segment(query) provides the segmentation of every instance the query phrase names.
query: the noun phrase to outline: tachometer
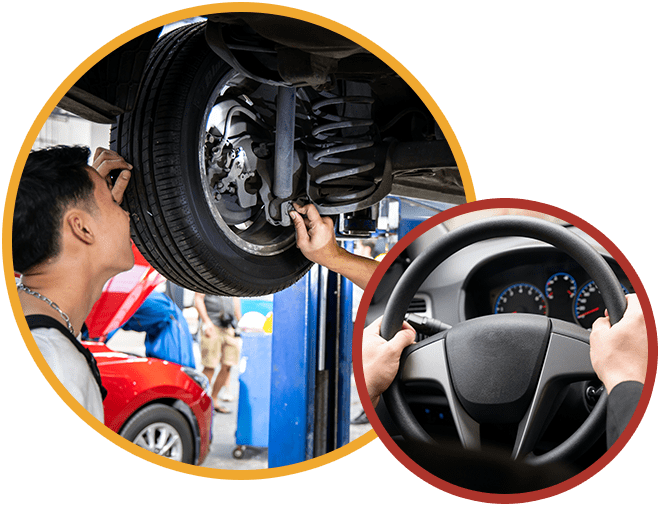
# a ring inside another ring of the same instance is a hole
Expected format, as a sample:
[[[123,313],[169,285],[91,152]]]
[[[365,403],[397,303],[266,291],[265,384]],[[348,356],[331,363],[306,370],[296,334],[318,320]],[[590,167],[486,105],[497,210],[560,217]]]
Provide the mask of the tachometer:
[[[594,281],[590,281],[584,285],[580,290],[574,304],[574,316],[577,322],[586,329],[590,329],[597,318],[604,316],[605,306],[603,298]],[[622,285],[623,292],[628,295],[628,290]]]
[[[577,289],[577,284],[574,278],[570,274],[563,272],[558,272],[549,278],[546,283],[545,288],[546,297],[550,300],[574,299]]]
[[[525,283],[518,283],[505,288],[500,294],[497,299],[494,309],[494,314],[509,313],[528,313],[544,315],[548,315],[548,307],[546,299],[541,291],[533,285]]]

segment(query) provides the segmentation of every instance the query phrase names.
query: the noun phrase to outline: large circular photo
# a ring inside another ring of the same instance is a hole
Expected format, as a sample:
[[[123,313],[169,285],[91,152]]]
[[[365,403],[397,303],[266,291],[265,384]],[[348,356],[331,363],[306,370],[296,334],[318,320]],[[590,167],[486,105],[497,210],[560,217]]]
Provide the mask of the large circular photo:
[[[5,253],[9,298],[28,349],[51,386],[82,419],[117,445],[149,461],[187,473],[222,478],[255,479],[293,474],[336,460],[374,439],[373,432],[350,430],[351,379],[351,301],[351,287],[334,273],[330,279],[343,288],[329,286],[328,270],[302,246],[293,215],[308,225],[312,215],[330,226],[329,242],[351,248],[355,239],[373,234],[381,212],[393,198],[424,198],[440,209],[475,198],[466,164],[448,122],[420,84],[398,62],[366,38],[331,20],[295,9],[257,4],[203,6],[157,18],[118,36],[75,69],[44,106],[17,159],[8,192],[4,233],[12,252]]]

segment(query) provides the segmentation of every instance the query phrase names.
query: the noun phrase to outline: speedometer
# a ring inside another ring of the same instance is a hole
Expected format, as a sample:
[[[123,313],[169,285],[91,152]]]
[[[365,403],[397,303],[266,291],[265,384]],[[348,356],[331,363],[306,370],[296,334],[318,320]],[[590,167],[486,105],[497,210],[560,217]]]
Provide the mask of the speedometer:
[[[528,313],[544,315],[548,315],[548,307],[546,299],[540,289],[531,284],[523,283],[517,283],[506,288],[501,292],[496,301],[494,309],[494,314],[513,313]]]
[[[574,305],[574,316],[577,322],[583,327],[590,330],[594,322],[599,317],[604,316],[605,306],[603,298],[594,281],[590,281],[584,285],[579,292]],[[625,294],[628,294],[628,290],[622,285],[622,289]]]

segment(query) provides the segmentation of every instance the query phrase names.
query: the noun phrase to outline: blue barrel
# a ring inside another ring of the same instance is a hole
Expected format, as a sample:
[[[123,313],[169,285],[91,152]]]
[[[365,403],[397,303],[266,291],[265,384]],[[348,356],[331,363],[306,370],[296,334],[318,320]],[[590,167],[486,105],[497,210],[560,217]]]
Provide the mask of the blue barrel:
[[[271,377],[271,362],[272,334],[244,332],[241,335],[243,341],[239,369],[239,394],[237,419],[236,442],[237,446],[268,447]]]

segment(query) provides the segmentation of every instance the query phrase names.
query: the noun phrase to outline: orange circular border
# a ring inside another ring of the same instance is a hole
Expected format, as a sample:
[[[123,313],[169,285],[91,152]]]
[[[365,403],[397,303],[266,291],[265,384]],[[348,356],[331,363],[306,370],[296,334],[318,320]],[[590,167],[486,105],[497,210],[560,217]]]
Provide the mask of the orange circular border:
[[[109,429],[95,418],[76,401],[55,376],[39,351],[26,323],[15,288],[13,268],[11,226],[17,190],[24,164],[38,134],[49,115],[69,89],[91,68],[108,54],[134,38],[151,30],[176,21],[212,13],[239,12],[251,12],[271,14],[294,18],[315,24],[340,34],[365,48],[381,59],[400,75],[417,94],[435,118],[450,146],[458,166],[467,200],[475,201],[475,193],[465,158],[454,133],[443,113],[425,89],[394,57],[365,37],[345,26],[322,16],[298,9],[270,4],[242,2],[212,4],[182,9],[153,19],[137,26],[118,36],[95,52],[76,68],[54,92],[41,110],[31,127],[21,148],[10,179],[5,204],[2,237],[6,281],[10,303],[19,328],[27,347],[35,362],[51,386],[75,413],[98,432],[130,453],[161,466],[186,473],[205,477],[240,480],[261,479],[290,475],[319,467],[348,455],[376,438],[376,434],[371,431],[339,449],[311,460],[282,467],[262,470],[229,470],[205,468],[171,461],[136,446]]]
[[[381,262],[366,288],[357,313],[353,339],[354,372],[360,399],[370,422],[380,439],[392,454],[408,469],[417,476],[436,488],[460,497],[476,501],[503,504],[521,503],[548,498],[574,488],[600,471],[618,454],[631,437],[638,426],[649,403],[655,379],[658,357],[657,333],[651,306],[648,296],[635,270],[617,247],[605,236],[590,224],[566,211],[546,204],[520,199],[503,198],[483,200],[455,207],[433,216],[412,230],[396,244]],[[648,363],[645,382],[641,398],[629,424],[611,448],[590,467],[562,483],[532,492],[512,494],[501,494],[477,492],[454,485],[435,476],[422,468],[403,452],[387,433],[373,408],[366,390],[362,361],[362,330],[365,324],[368,306],[381,279],[395,259],[416,239],[432,228],[452,218],[474,211],[496,208],[508,208],[534,211],[554,216],[574,225],[589,235],[608,251],[623,269],[639,298],[647,327],[648,341]]]

